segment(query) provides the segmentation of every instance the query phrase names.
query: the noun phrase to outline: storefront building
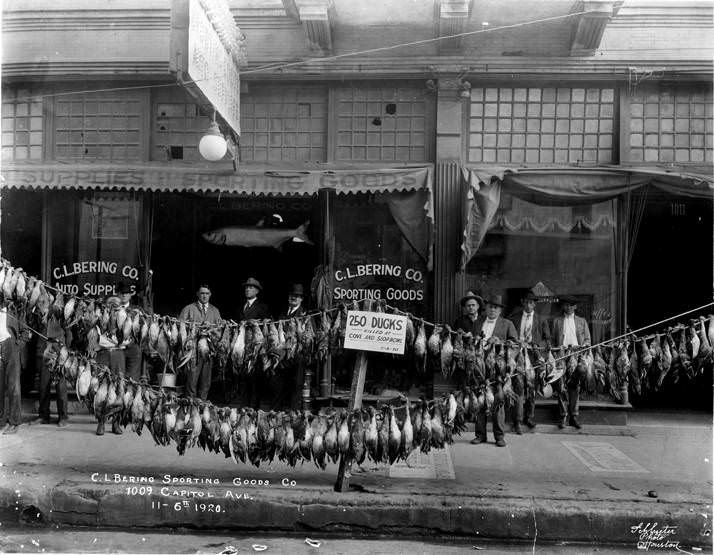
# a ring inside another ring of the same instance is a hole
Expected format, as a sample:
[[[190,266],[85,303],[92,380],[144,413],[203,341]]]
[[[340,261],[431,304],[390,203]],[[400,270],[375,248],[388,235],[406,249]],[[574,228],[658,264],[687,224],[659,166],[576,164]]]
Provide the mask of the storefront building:
[[[204,162],[196,148],[211,119],[211,110],[168,79],[166,48],[170,12],[160,1],[103,15],[46,10],[35,23],[27,12],[8,10],[3,22],[5,42],[20,44],[29,32],[51,32],[57,44],[68,31],[58,21],[67,16],[78,31],[90,18],[95,27],[76,40],[97,40],[117,17],[125,23],[112,52],[89,51],[85,60],[46,57],[52,41],[25,51],[11,48],[3,67],[2,253],[16,265],[73,294],[104,295],[118,280],[133,282],[147,308],[172,316],[193,299],[198,284],[208,282],[223,316],[234,318],[242,301],[241,283],[249,276],[259,279],[274,316],[283,310],[289,285],[300,282],[310,293],[309,308],[317,309],[367,296],[436,322],[453,323],[459,311],[458,300],[467,289],[502,291],[511,312],[525,291],[537,286],[545,302],[538,308],[553,316],[558,295],[575,295],[597,341],[712,300],[712,64],[701,45],[711,43],[711,6],[632,8],[611,2],[590,2],[576,18],[562,2],[543,2],[532,19],[543,22],[503,36],[475,34],[392,51],[330,60],[321,57],[431,38],[443,36],[520,21],[492,1],[475,7],[466,2],[441,1],[437,17],[429,7],[393,22],[385,39],[386,12],[401,13],[395,1],[369,10],[344,2],[316,2],[312,12],[301,2],[267,3],[262,8],[231,1],[230,7],[246,40],[248,62],[240,76],[240,141],[235,161]],[[631,31],[674,14],[662,31],[680,37],[687,28],[690,49],[674,58],[649,36]],[[429,379],[410,383],[408,363],[392,374],[387,360],[371,391],[432,387]],[[323,396],[345,380],[323,369],[314,391]],[[298,56],[318,59],[314,63],[264,70],[267,66]],[[695,248],[702,254],[682,260],[682,247]],[[451,386],[434,376],[434,393]],[[292,241],[303,225],[307,240]],[[286,239],[275,248],[274,234]]]

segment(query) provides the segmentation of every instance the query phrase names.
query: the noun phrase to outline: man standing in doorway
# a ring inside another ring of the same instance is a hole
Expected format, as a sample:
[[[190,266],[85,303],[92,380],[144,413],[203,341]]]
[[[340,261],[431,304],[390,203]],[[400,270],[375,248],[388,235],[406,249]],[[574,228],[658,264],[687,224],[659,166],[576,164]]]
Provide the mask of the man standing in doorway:
[[[502,295],[490,294],[484,297],[486,309],[485,314],[477,319],[474,326],[475,335],[480,336],[490,344],[489,348],[493,349],[497,340],[504,341],[517,341],[518,335],[512,322],[505,318],[501,317],[501,312],[505,306]],[[504,376],[496,375],[487,375],[485,379],[490,380],[491,384],[484,386],[492,388],[494,399],[491,412],[494,438],[497,446],[504,447],[506,443],[504,438],[505,418],[503,383]],[[476,417],[475,437],[470,443],[477,444],[487,441],[487,407],[485,402]]]
[[[211,295],[210,287],[206,284],[200,284],[197,293],[197,301],[185,306],[179,314],[179,320],[198,324],[197,340],[203,337],[210,337],[210,332],[214,330],[215,326],[222,323],[220,312],[215,306],[209,303]],[[211,386],[213,357],[209,355],[203,357],[199,351],[195,358],[195,364],[189,370],[186,380],[186,397],[198,397],[206,401]]]
[[[483,304],[483,299],[471,291],[468,291],[465,296],[461,299],[460,304],[464,313],[456,320],[453,327],[456,330],[460,329],[466,333],[470,332],[474,335],[474,327],[477,320],[479,310]]]
[[[577,298],[569,296],[560,297],[563,314],[553,320],[553,339],[555,347],[584,347],[591,345],[591,338],[589,329],[585,319],[576,315]],[[560,420],[558,424],[561,429],[565,427],[567,422],[579,430],[581,426],[577,419],[579,414],[579,398],[580,384],[584,376],[579,364],[577,367],[553,383],[553,391],[557,393]]]
[[[547,321],[539,316],[535,310],[537,298],[530,290],[521,300],[522,307],[514,312],[510,318],[516,328],[520,341],[527,344],[532,344],[538,347],[547,347],[550,343],[550,332]],[[519,435],[522,433],[521,422],[523,422],[531,429],[535,428],[535,389],[527,384],[526,376],[519,374],[512,376],[512,384],[514,392],[517,396],[515,408],[514,423],[514,432]],[[530,364],[530,359],[526,357],[526,364]]]
[[[141,377],[141,372],[142,354],[139,344],[135,342],[130,342],[125,344],[124,354],[125,362],[125,372],[126,376],[135,380],[139,381]],[[123,282],[119,282],[116,287],[116,291],[119,299],[119,303],[117,310],[124,310],[127,314],[131,313],[132,317],[136,311],[140,310],[140,306],[130,303],[134,295],[135,291],[131,284]]]

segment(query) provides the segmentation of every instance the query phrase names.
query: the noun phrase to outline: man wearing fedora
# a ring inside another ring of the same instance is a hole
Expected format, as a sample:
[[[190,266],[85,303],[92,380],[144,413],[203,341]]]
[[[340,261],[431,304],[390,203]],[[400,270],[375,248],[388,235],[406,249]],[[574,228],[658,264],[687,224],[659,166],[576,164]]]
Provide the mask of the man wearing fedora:
[[[557,317],[553,320],[552,333],[553,342],[555,347],[582,347],[591,345],[591,338],[589,329],[585,319],[576,315],[577,299],[571,296],[561,296],[560,300],[562,308],[562,315]],[[579,414],[579,398],[580,384],[584,376],[579,365],[574,369],[553,383],[553,391],[557,393],[558,404],[560,420],[558,424],[561,429],[565,427],[567,422],[574,427],[580,430],[581,426],[577,419]]]
[[[183,307],[179,315],[179,320],[187,322],[194,322],[198,324],[198,331],[199,337],[211,337],[211,331],[215,330],[215,326],[222,323],[220,312],[214,305],[210,304],[211,290],[207,284],[202,284],[197,288],[197,301]],[[211,386],[213,357],[204,358],[199,355],[195,357],[195,362],[189,370],[186,380],[185,386],[186,397],[198,397],[206,401]]]
[[[286,408],[299,409],[304,376],[304,366],[302,357],[296,357],[296,360],[289,362],[283,362],[282,367],[275,375],[272,380],[274,387],[271,388],[276,392],[272,408],[276,410]],[[279,316],[280,320],[302,317],[306,312],[302,305],[304,297],[304,290],[302,284],[293,284],[288,293],[287,305],[284,311]]]
[[[492,343],[496,340],[507,341],[517,341],[518,337],[515,327],[511,321],[500,316],[505,306],[502,295],[490,293],[484,296],[485,306],[485,313],[476,320],[474,327],[475,334]],[[485,376],[492,383],[486,386],[493,388],[494,400],[491,413],[494,438],[497,446],[504,447],[506,443],[504,438],[505,418],[503,383],[504,376],[499,375]],[[487,441],[487,407],[485,402],[476,417],[475,430],[475,437],[470,443],[477,444]]]
[[[269,307],[258,299],[258,295],[262,292],[263,288],[259,281],[253,277],[249,277],[243,284],[246,301],[239,312],[237,320],[241,321],[257,319],[272,319],[270,312]]]
[[[510,318],[515,327],[521,342],[539,347],[545,347],[550,345],[550,333],[548,322],[535,311],[537,297],[532,291],[528,291],[521,300],[522,306],[511,314]],[[519,435],[522,433],[521,426],[522,421],[532,430],[536,426],[534,418],[535,412],[535,391],[527,382],[524,375],[517,374],[512,377],[513,390],[517,397],[515,405],[514,424],[514,432]],[[527,358],[526,364],[530,362]]]

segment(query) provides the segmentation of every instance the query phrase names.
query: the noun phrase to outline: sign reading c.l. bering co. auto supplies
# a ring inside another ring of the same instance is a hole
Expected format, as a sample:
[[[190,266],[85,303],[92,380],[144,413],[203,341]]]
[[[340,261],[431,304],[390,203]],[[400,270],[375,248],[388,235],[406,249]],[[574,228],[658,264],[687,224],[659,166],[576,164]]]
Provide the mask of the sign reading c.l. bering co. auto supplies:
[[[404,354],[407,320],[406,316],[364,311],[348,311],[344,348],[394,354]]]

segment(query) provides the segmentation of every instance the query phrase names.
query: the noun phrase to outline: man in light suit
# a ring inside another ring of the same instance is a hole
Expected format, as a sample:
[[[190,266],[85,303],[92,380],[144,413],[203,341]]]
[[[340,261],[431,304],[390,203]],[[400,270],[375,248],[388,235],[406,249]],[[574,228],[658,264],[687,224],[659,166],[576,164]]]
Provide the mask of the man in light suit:
[[[485,314],[479,317],[474,324],[474,333],[490,342],[511,340],[517,341],[518,337],[515,327],[511,321],[500,316],[505,306],[501,295],[490,294],[484,296],[485,306]],[[492,408],[492,420],[493,432],[497,447],[502,447],[506,445],[504,437],[505,417],[503,385],[503,376],[485,376],[493,382],[488,387],[492,388],[494,395],[494,402]],[[475,429],[475,438],[470,442],[474,444],[486,442],[487,434],[487,408],[485,403],[476,418]]]
[[[209,337],[211,331],[215,330],[215,325],[222,323],[220,312],[215,306],[209,303],[211,295],[210,286],[201,283],[197,291],[197,301],[185,306],[179,314],[179,320],[198,324],[198,337],[205,336]],[[186,381],[186,397],[198,397],[206,401],[211,384],[213,357],[204,358],[198,353],[195,358],[195,365],[190,369]]]
[[[510,318],[516,328],[520,341],[529,344],[533,344],[538,347],[545,347],[550,345],[550,333],[548,322],[535,311],[537,296],[530,291],[521,299],[522,307],[511,314]],[[536,425],[534,420],[535,410],[535,393],[534,388],[528,386],[524,375],[516,374],[512,379],[513,390],[517,396],[515,411],[514,432],[518,435],[522,434],[521,425],[522,421],[532,430]]]
[[[585,319],[576,315],[577,299],[570,296],[561,296],[560,300],[562,305],[563,314],[553,320],[552,336],[555,347],[582,347],[591,345],[591,338],[589,329]],[[584,377],[578,366],[575,370],[557,380],[553,384],[553,391],[557,393],[560,420],[558,424],[561,429],[565,427],[567,422],[574,427],[580,429],[581,427],[577,419],[579,412],[579,394],[581,381]]]

